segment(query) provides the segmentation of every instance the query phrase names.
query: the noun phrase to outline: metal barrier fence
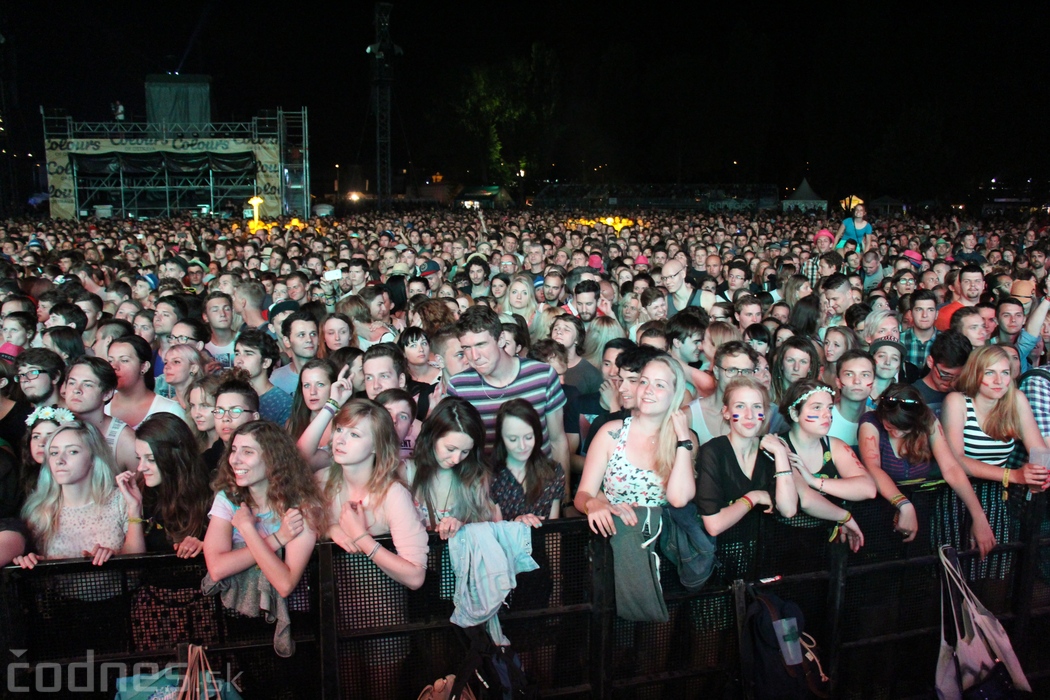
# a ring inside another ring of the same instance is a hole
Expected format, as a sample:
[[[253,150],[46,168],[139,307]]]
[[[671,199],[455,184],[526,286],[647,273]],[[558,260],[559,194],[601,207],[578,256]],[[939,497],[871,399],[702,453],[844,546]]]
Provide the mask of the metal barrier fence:
[[[923,536],[906,546],[892,530],[892,510],[883,500],[854,504],[853,513],[865,532],[867,544],[857,555],[828,540],[828,525],[803,516],[786,521],[756,513],[719,539],[719,567],[707,589],[693,596],[683,591],[672,568],[662,565],[662,583],[670,615],[667,623],[630,623],[615,616],[612,550],[606,540],[592,536],[583,519],[554,521],[533,532],[534,557],[541,569],[521,576],[500,619],[530,678],[548,698],[670,698],[742,696],[739,645],[747,582],[800,604],[807,629],[820,642],[823,665],[832,680],[835,698],[929,697],[939,641],[937,543],[965,544],[968,522],[951,490],[917,490],[909,495],[920,513]],[[203,643],[215,670],[238,682],[246,698],[414,698],[425,684],[456,670],[464,654],[458,631],[450,623],[453,578],[445,544],[433,538],[426,584],[418,591],[408,591],[382,574],[370,561],[329,544],[320,544],[302,582],[289,600],[297,652],[281,660],[272,649],[274,626],[225,611],[218,599],[200,595],[203,560],[183,561],[168,555],[117,557],[100,569],[81,562],[44,562],[34,571],[2,570],[0,624],[6,666],[0,697],[24,697],[26,693],[113,698],[115,677],[150,671],[175,661],[179,643]],[[1045,694],[1050,676],[1050,528],[1045,497],[1002,499],[998,488],[979,491],[1001,544],[984,563],[963,551],[963,563],[975,593],[1004,621],[1028,674]]]

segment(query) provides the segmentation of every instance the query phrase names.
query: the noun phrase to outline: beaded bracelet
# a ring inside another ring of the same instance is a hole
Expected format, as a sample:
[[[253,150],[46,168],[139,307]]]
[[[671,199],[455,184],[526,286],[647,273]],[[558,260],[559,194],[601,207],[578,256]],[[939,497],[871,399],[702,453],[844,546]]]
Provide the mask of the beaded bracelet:
[[[774,478],[777,478],[791,474],[791,470],[786,470],[784,471],[779,471],[774,473]]]

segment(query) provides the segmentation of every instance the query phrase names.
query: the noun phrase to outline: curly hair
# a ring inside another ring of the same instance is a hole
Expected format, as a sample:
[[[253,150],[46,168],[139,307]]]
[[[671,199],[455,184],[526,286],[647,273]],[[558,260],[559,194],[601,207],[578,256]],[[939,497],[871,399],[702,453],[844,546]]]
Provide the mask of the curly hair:
[[[258,443],[261,455],[266,465],[267,499],[278,518],[282,518],[286,511],[292,508],[299,508],[309,527],[318,535],[325,531],[325,515],[322,497],[312,476],[312,471],[301,455],[291,437],[281,428],[272,422],[260,420],[245,424],[236,429],[230,439],[231,446],[241,437],[250,437]],[[223,492],[233,504],[245,503],[256,509],[262,504],[255,503],[249,490],[238,486],[229,462],[230,449],[227,448],[219,462],[216,477],[212,485],[214,492]]]
[[[450,470],[453,479],[450,515],[465,522],[489,521],[495,514],[495,507],[489,496],[489,471],[482,455],[482,450],[485,443],[485,428],[478,410],[463,398],[447,397],[442,400],[423,424],[413,452],[416,469],[411,490],[418,500],[426,505],[432,530],[436,524],[437,504],[434,500],[436,475],[442,470],[435,453],[437,441],[450,433],[459,432],[471,437],[473,444],[468,455]]]
[[[161,412],[150,416],[136,429],[136,439],[148,443],[154,461],[162,480],[156,489],[147,489],[145,496],[150,511],[157,514],[168,538],[175,545],[187,537],[202,538],[207,526],[208,512],[212,499],[212,494],[205,475],[206,469],[189,428],[183,420],[173,414]]]
[[[372,435],[375,454],[371,474],[367,483],[367,491],[372,500],[372,509],[378,506],[393,483],[403,483],[398,473],[400,462],[400,446],[394,424],[388,412],[378,404],[368,399],[350,399],[333,418],[333,442],[337,432],[361,425],[361,421],[367,421]],[[328,472],[324,493],[329,508],[343,487],[343,467],[333,460]]]

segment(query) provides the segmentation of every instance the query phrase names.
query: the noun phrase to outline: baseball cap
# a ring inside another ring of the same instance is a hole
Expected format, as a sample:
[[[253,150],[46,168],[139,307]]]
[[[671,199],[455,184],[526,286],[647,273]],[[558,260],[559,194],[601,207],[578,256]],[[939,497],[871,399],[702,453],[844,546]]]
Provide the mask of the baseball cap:
[[[420,266],[420,276],[426,277],[431,275],[440,273],[440,265],[436,262],[432,260],[428,260]]]
[[[910,250],[905,250],[902,254],[903,258],[904,257],[914,264],[914,265],[919,266],[922,264],[922,258],[921,254],[916,251]]]
[[[603,269],[603,261],[600,255],[592,254],[588,260],[588,265],[593,268],[599,269],[599,270]]]
[[[891,347],[895,348],[899,351],[902,361],[906,356],[906,352],[904,347],[900,342],[888,338],[884,339],[879,339],[873,342],[870,347],[869,352],[873,357],[879,349],[883,347]]]
[[[394,234],[390,231],[389,230],[385,230],[379,234],[380,239],[381,238],[385,236],[389,238],[392,240],[396,239],[395,238]]]
[[[1025,302],[1030,301],[1034,296],[1036,288],[1036,283],[1031,280],[1015,280],[1010,289],[1010,296]]]
[[[269,312],[269,318],[272,319],[281,313],[288,311],[298,311],[300,307],[297,301],[291,300],[284,300],[274,305]]]

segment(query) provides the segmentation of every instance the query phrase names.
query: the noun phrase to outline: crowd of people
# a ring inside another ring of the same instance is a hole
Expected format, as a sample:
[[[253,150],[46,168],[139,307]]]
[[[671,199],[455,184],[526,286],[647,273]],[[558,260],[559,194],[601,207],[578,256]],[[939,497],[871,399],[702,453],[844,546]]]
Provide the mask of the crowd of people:
[[[430,532],[449,540],[470,523],[512,520],[540,529],[548,519],[583,516],[600,536],[639,526],[649,508],[693,508],[706,534],[717,539],[751,519],[770,517],[804,528],[822,524],[857,551],[865,541],[850,504],[881,497],[897,512],[882,525],[907,541],[932,537],[908,497],[925,483],[944,480],[962,504],[971,543],[985,556],[1005,534],[999,492],[1050,487],[1045,457],[1050,424],[1050,289],[1045,232],[1038,223],[922,218],[869,222],[862,204],[841,221],[797,214],[645,212],[627,228],[573,224],[579,214],[527,210],[489,218],[468,212],[367,213],[249,231],[220,219],[7,222],[0,231],[0,465],[0,563],[32,568],[42,559],[89,557],[99,566],[115,554],[165,552],[204,558],[212,584],[261,574],[282,599],[292,594],[320,539],[371,559],[388,577],[411,589],[423,585]]]

